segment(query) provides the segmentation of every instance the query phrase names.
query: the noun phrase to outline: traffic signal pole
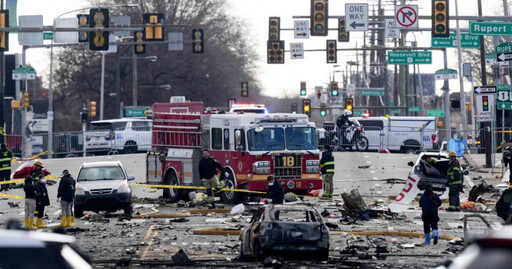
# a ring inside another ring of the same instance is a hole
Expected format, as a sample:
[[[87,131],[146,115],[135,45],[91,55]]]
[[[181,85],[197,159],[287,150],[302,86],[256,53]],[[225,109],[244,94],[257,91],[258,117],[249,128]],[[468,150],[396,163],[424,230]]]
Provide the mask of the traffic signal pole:
[[[4,110],[5,112],[4,103],[5,103],[4,96],[5,89],[4,84],[4,76],[5,72],[4,63],[4,52],[0,50],[0,143],[4,143],[5,141],[5,130],[4,125],[5,127]],[[3,0],[0,0],[0,10],[4,10],[4,5]]]

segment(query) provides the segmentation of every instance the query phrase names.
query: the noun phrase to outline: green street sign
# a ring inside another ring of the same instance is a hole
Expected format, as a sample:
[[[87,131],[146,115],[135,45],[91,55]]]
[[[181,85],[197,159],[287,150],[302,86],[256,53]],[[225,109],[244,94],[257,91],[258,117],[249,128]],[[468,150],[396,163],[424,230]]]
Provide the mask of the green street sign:
[[[470,22],[470,34],[475,35],[512,35],[512,23],[510,22]]]
[[[410,112],[421,112],[422,110],[422,108],[420,107],[415,106],[417,107],[409,107],[408,110]]]
[[[399,109],[392,109],[391,108],[390,113],[394,114],[398,114],[402,111]]]
[[[353,114],[353,116],[362,116],[364,114],[365,110],[358,109],[354,109]]]
[[[495,52],[498,53],[508,53],[512,52],[512,42],[505,42],[500,44],[495,47]]]
[[[433,37],[431,40],[431,45],[432,47],[441,48],[454,48],[458,46],[457,40],[458,42],[457,35],[453,33],[447,38],[439,37]],[[464,48],[479,48],[480,46],[480,41],[479,36],[477,36],[469,34],[462,34],[461,32],[461,40],[462,38],[461,47]]]
[[[453,69],[441,69],[436,71],[435,72],[435,79],[456,79],[457,77],[457,70]]]
[[[512,102],[497,102],[497,109],[504,110],[512,110]]]
[[[496,97],[497,105],[497,109],[503,110],[504,109],[508,110],[512,110],[512,95],[511,86],[507,84],[498,84],[497,87],[497,93]]]
[[[36,73],[34,69],[30,67],[24,67],[26,68],[21,67],[23,68],[18,68],[13,70],[12,73],[12,79],[15,80],[23,80],[21,79],[34,80],[36,77]]]
[[[145,109],[126,109],[125,114],[126,117],[144,117],[145,115],[145,111],[148,111]]]
[[[399,65],[422,64],[432,64],[432,53],[429,51],[388,51],[388,63],[391,64]]]
[[[53,32],[44,32],[43,35],[43,39],[46,40],[53,40],[54,34]]]
[[[427,115],[430,117],[445,117],[445,111],[440,109],[432,109],[427,111]]]
[[[370,91],[361,90],[360,92],[360,96],[384,96],[384,91],[378,91],[374,90]]]

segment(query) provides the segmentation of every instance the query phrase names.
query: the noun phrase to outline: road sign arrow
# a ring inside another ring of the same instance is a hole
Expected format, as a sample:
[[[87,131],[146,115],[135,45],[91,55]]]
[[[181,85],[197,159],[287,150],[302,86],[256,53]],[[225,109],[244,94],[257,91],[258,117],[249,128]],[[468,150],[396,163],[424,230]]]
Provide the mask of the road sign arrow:
[[[303,54],[293,54],[294,57],[299,57],[303,56]]]
[[[303,33],[305,32],[297,34],[297,36],[301,36],[305,37],[307,34],[308,33]]]
[[[506,60],[505,59],[505,55],[506,54],[502,53],[498,55],[498,59],[502,61]]]
[[[355,21],[353,22],[349,25],[353,28],[351,29],[356,29],[358,27],[363,27],[366,25],[363,23],[356,23]]]
[[[502,102],[501,108],[504,109],[506,108],[506,105],[503,103]]]

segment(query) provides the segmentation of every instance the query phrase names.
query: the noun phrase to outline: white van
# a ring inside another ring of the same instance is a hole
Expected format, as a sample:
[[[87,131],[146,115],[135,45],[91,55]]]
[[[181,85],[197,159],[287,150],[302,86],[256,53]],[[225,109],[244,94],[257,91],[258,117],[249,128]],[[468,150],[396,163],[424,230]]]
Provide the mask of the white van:
[[[133,153],[141,151],[148,151],[151,147],[151,137],[152,121],[144,118],[121,118],[123,119],[118,119],[95,121],[91,121],[89,129],[86,133],[86,148],[87,152],[97,153],[102,152],[114,152]]]
[[[385,117],[354,117],[363,125],[364,131],[364,135],[369,139],[369,150],[387,149],[391,151],[397,151],[405,153],[414,153],[419,150],[432,150],[436,148],[437,130],[435,117],[417,117],[413,116],[409,117],[403,116],[392,117],[387,118]]]

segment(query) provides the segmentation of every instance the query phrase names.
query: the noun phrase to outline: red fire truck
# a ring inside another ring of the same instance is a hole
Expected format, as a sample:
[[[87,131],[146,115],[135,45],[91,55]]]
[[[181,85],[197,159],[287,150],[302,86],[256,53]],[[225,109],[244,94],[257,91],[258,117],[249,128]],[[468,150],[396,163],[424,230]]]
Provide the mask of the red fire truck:
[[[226,182],[226,188],[256,191],[266,191],[266,178],[272,174],[284,186],[285,191],[304,194],[311,190],[323,188],[319,172],[319,151],[317,147],[315,125],[303,114],[293,114],[217,113],[205,112],[202,102],[169,103],[154,103],[153,108],[152,149],[147,152],[147,184],[156,184],[191,186],[202,186],[202,180],[199,176],[198,165],[201,158],[203,149],[209,149],[211,154],[224,168],[220,178]],[[187,198],[190,190],[171,188],[164,188],[163,196],[174,202]],[[225,203],[237,203],[247,194],[242,192],[224,191],[220,195]]]

